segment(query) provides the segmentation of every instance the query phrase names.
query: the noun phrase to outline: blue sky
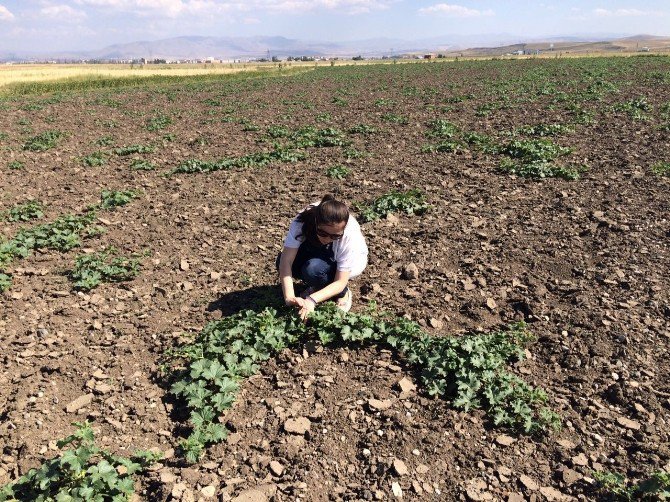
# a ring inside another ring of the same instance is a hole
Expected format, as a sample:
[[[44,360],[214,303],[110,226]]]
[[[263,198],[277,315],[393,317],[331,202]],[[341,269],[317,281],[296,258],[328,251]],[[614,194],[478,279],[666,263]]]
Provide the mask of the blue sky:
[[[276,35],[309,40],[341,41],[385,37],[390,38],[415,39],[454,35],[478,35],[507,34],[520,39],[564,35],[605,34],[635,34],[670,35],[670,1],[603,0],[599,1],[547,0],[543,2],[472,0],[427,1],[423,0],[101,0],[0,0],[0,52],[24,50],[50,51],[99,49],[111,44],[186,35],[231,36]]]

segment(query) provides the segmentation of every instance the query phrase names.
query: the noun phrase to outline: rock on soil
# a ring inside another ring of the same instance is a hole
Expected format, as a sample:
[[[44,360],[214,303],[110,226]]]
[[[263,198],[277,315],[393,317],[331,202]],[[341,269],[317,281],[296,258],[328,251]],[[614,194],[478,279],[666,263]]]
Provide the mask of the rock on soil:
[[[405,464],[402,460],[398,459],[394,459],[392,464],[394,470],[397,475],[401,477],[407,475],[409,471]]]
[[[289,433],[299,435],[304,435],[310,430],[311,426],[311,421],[306,417],[299,417],[294,419],[292,418],[286,420],[284,424],[284,430]]]
[[[417,279],[419,275],[419,271],[418,266],[414,263],[410,263],[404,267],[402,274],[402,278],[408,280],[412,280]]]
[[[634,420],[629,419],[625,417],[618,417],[617,419],[617,423],[623,427],[624,427],[631,430],[639,430],[641,426],[640,427],[640,423]]]
[[[232,502],[266,502],[269,500],[266,494],[260,490],[254,489],[250,489],[242,492],[239,495],[232,499]]]
[[[516,440],[510,436],[506,435],[498,435],[495,440],[498,445],[505,446],[509,446],[515,442]]]
[[[528,490],[532,491],[536,491],[540,488],[536,481],[526,475],[521,475],[519,478],[520,483],[528,489]]]
[[[269,465],[270,471],[276,476],[281,476],[284,471],[284,467],[280,462],[276,461],[271,461]]]
[[[566,484],[566,485],[570,485],[582,479],[583,477],[581,474],[571,469],[566,467],[562,471],[561,475],[563,480]]]
[[[74,413],[78,411],[78,410],[87,406],[91,403],[94,397],[95,396],[91,393],[80,396],[66,405],[66,411],[69,413]]]
[[[213,485],[209,485],[204,487],[200,490],[200,491],[203,496],[207,498],[211,498],[215,496],[216,494],[216,487],[212,486]]]
[[[373,411],[382,411],[387,410],[391,407],[393,403],[391,400],[387,400],[369,399],[368,404],[369,408]]]
[[[400,393],[399,398],[402,399],[406,399],[411,396],[416,389],[416,385],[407,377],[403,377],[397,384],[398,388],[400,389]]]
[[[540,492],[549,502],[556,501],[563,501],[568,500],[571,498],[566,496],[556,489],[551,487],[541,487]]]

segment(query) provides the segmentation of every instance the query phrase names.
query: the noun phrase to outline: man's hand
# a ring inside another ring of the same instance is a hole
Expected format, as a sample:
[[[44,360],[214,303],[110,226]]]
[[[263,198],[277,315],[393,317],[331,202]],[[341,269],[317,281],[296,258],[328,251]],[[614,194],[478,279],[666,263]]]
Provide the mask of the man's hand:
[[[291,298],[286,298],[284,303],[288,306],[293,306],[297,308],[299,312],[300,318],[305,323],[310,312],[314,311],[316,305],[310,300],[304,299],[300,297],[293,297]]]
[[[310,313],[314,311],[316,304],[310,300],[300,298],[296,300],[298,300],[300,304],[299,314],[302,321],[306,322]]]

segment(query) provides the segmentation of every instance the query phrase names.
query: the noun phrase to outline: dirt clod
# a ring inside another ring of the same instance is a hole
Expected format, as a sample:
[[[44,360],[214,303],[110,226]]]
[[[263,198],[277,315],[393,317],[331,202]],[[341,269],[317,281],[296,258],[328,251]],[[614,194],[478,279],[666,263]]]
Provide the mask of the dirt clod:
[[[410,472],[409,471],[407,467],[403,461],[399,459],[394,459],[392,464],[395,474],[401,477],[406,475]]]
[[[408,280],[413,280],[419,278],[419,271],[418,266],[414,263],[408,263],[403,269],[402,278]]]
[[[618,417],[617,419],[617,423],[623,427],[624,427],[631,430],[638,430],[641,428],[640,423],[634,420],[624,417]]]
[[[68,413],[74,413],[83,408],[89,405],[92,401],[95,395],[89,392],[88,394],[82,395],[67,404],[65,408]]]
[[[303,435],[310,431],[311,425],[311,421],[306,417],[299,417],[294,419],[292,418],[287,419],[284,424],[284,430],[290,434]]]

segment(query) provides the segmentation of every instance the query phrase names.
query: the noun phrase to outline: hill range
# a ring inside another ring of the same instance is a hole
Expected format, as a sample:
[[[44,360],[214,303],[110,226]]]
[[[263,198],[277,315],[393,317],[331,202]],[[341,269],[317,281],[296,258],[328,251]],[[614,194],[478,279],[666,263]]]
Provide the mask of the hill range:
[[[368,58],[436,53],[452,56],[476,57],[481,56],[493,57],[521,51],[525,52],[552,51],[567,53],[605,53],[638,52],[670,53],[670,37],[643,35],[628,37],[615,36],[605,37],[557,37],[539,40],[535,39],[525,40],[508,35],[493,35],[451,36],[411,41],[386,38],[344,42],[308,41],[275,36],[271,37],[219,37],[187,36],[151,41],[143,41],[113,45],[98,50],[51,53],[47,51],[29,53],[25,52],[0,52],[0,61],[53,60],[122,60],[141,59],[191,60],[211,58],[224,60],[298,56],[347,58],[357,56]]]

